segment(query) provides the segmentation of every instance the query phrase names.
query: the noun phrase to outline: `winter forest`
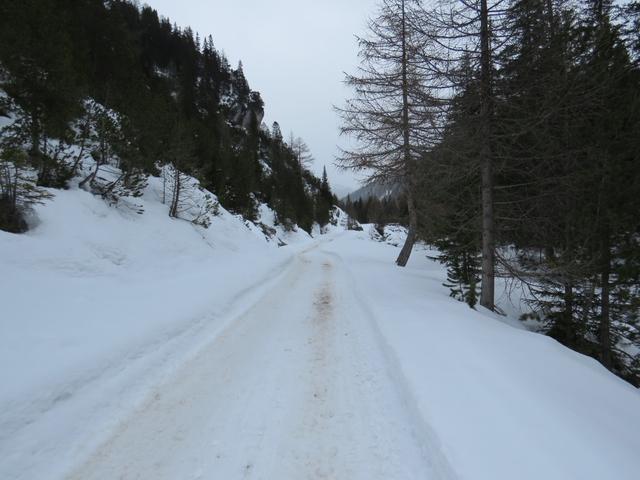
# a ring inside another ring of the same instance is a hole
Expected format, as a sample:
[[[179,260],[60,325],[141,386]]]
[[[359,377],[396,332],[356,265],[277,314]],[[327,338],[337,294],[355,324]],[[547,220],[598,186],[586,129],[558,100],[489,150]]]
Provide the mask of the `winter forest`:
[[[276,0],[273,4],[252,0],[241,6],[186,0],[178,5],[160,0],[4,0],[0,2],[0,324],[0,477],[10,479],[166,479],[503,480],[639,479],[640,377],[640,2],[606,0],[354,0],[346,3]],[[170,6],[185,16],[173,20],[162,10]],[[255,54],[243,66],[237,51]],[[314,122],[302,117],[315,109]]]
[[[378,16],[369,23],[370,34],[359,39],[362,67],[346,79],[356,95],[338,110],[344,121],[343,131],[363,141],[358,149],[344,152],[338,161],[347,168],[367,169],[375,181],[402,185],[407,213],[402,218],[409,228],[409,238],[396,262],[405,265],[415,237],[439,247],[439,259],[447,265],[451,295],[470,304],[496,309],[495,277],[507,278],[511,289],[525,288],[532,310],[530,315],[544,320],[546,333],[569,347],[599,359],[605,367],[638,384],[640,361],[624,347],[638,342],[640,225],[640,67],[640,4],[621,6],[605,1],[424,2],[409,0],[383,2]],[[388,216],[389,207],[373,205],[374,215]]]
[[[285,139],[277,122],[269,129],[261,125],[264,114],[260,93],[251,90],[240,64],[235,70],[216,49],[210,36],[201,40],[189,27],[182,29],[159,16],[155,10],[125,1],[89,1],[69,2],[32,0],[24,2],[7,2],[2,8],[1,42],[2,112],[19,118],[3,132],[2,225],[5,230],[19,232],[25,229],[20,208],[46,195],[39,187],[64,188],[76,174],[86,156],[96,160],[95,167],[80,183],[115,204],[121,196],[137,196],[146,176],[161,171],[170,185],[167,201],[171,203],[170,214],[177,217],[186,192],[180,192],[182,174],[197,176],[203,187],[215,192],[225,207],[255,221],[257,198],[272,205],[283,222],[291,222],[309,230],[313,222],[328,224],[328,210],[333,200],[327,184],[311,175],[306,167],[310,152],[301,138]],[[120,171],[116,178],[104,179],[100,172],[115,162]],[[33,179],[25,170],[36,170]]]

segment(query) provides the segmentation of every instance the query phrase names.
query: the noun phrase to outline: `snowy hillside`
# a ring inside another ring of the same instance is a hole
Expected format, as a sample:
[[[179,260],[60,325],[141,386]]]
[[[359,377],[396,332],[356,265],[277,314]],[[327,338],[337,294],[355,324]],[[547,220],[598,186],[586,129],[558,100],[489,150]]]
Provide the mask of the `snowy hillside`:
[[[635,479],[640,471],[640,439],[636,433],[640,427],[640,391],[610,373],[594,360],[569,350],[550,338],[512,327],[495,313],[470,311],[463,303],[452,301],[442,283],[446,275],[442,266],[425,258],[425,252],[416,252],[406,270],[388,265],[398,250],[384,243],[368,241],[367,224],[364,232],[353,233],[323,247],[348,273],[353,294],[369,319],[397,388],[403,394],[403,405],[411,415],[414,433],[421,443],[432,470],[431,477],[410,474],[379,478],[496,479],[596,479],[600,478]]]
[[[304,233],[286,233],[273,224],[273,213],[262,205],[257,226],[220,209],[208,229],[168,217],[161,199],[162,181],[153,177],[139,202],[146,213],[110,207],[97,197],[76,188],[55,192],[55,199],[37,208],[38,225],[25,235],[0,234],[1,288],[4,314],[1,320],[0,477],[10,479],[204,478],[467,479],[635,479],[640,470],[638,430],[640,426],[640,393],[592,360],[566,349],[547,337],[512,328],[494,316],[476,312],[448,297],[443,267],[427,259],[425,250],[418,250],[405,270],[392,265],[404,232],[401,227],[387,227],[382,237],[371,224],[349,232],[344,213],[336,209],[329,233],[313,239]]]
[[[26,0],[0,3],[0,480],[640,480],[640,1],[618,2],[469,2],[384,0],[337,10],[331,2],[214,2],[206,0]],[[327,170],[339,179],[364,185],[348,195]]]
[[[43,478],[34,473],[45,467],[55,479],[56,468],[46,467],[55,457],[65,464],[91,445],[97,433],[117,422],[119,413],[125,412],[148,392],[145,387],[161,379],[161,372],[183,361],[198,344],[208,339],[239,311],[236,306],[260,293],[291,258],[291,253],[277,248],[277,244],[297,237],[278,228],[272,228],[273,238],[266,238],[259,228],[220,208],[207,230],[184,220],[168,218],[168,206],[161,203],[163,180],[151,176],[145,195],[134,202],[145,210],[142,216],[124,205],[113,209],[98,197],[72,186],[70,190],[51,190],[55,197],[38,208],[32,220],[36,225],[28,234],[16,235],[0,232],[0,262],[3,272],[0,281],[3,309],[0,321],[0,360],[3,383],[0,395],[0,473],[1,478]],[[271,211],[263,205],[264,216]]]

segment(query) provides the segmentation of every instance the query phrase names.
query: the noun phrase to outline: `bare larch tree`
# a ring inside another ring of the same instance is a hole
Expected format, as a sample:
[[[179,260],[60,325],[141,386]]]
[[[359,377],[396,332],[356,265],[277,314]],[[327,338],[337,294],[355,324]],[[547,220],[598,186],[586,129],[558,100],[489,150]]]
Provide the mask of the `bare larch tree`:
[[[407,200],[409,220],[409,227],[406,241],[396,261],[399,266],[406,266],[416,239],[417,219],[414,197],[414,167],[422,148],[421,133],[425,120],[424,112],[428,109],[428,98],[417,63],[420,42],[411,26],[410,18],[420,5],[419,0],[382,0],[377,17],[368,22],[368,36],[358,38],[361,65],[355,75],[346,75],[345,83],[354,89],[354,97],[337,110],[343,121],[341,132],[353,141],[354,147],[342,150],[337,162],[339,167],[364,172],[369,182],[401,185]]]

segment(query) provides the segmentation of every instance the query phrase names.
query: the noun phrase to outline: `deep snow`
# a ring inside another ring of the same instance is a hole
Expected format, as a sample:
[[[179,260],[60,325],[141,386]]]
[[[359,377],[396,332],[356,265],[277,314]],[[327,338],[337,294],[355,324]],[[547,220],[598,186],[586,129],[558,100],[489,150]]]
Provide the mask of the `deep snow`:
[[[315,247],[300,253],[280,281],[204,350],[153,395],[148,402],[72,475],[70,479],[139,478],[168,479],[183,478],[271,478],[275,479],[340,478],[347,479],[436,478],[432,459],[439,457],[416,439],[414,418],[403,406],[403,398],[390,373],[368,318],[349,289],[348,277],[339,260]]]
[[[24,236],[0,232],[0,290],[2,309],[0,328],[0,478],[57,478],[66,468],[95,446],[102,434],[115,426],[130,409],[145,398],[150,387],[179,365],[252,301],[291,259],[291,253],[277,248],[276,240],[268,242],[257,227],[248,228],[241,219],[221,209],[208,230],[186,221],[168,218],[168,207],[160,202],[162,181],[152,177],[144,197],[135,201],[145,207],[143,216],[125,207],[111,208],[98,198],[75,187],[67,191],[53,191],[55,199],[37,208],[37,226]]]
[[[246,478],[419,479],[636,479],[640,474],[640,396],[637,390],[603,369],[597,362],[566,349],[549,338],[509,326],[492,314],[473,311],[448,297],[443,267],[426,258],[427,251],[415,251],[406,270],[393,266],[403,232],[391,227],[378,239],[370,225],[358,232],[347,231],[340,212],[336,224],[314,239],[303,232],[288,233],[273,225],[272,211],[262,206],[260,221],[276,229],[276,237],[266,239],[262,229],[222,210],[207,230],[182,220],[168,219],[166,206],[160,203],[161,180],[152,178],[142,201],[146,213],[111,207],[82,190],[56,191],[54,200],[37,208],[39,224],[25,236],[0,233],[0,297],[0,479],[120,478],[223,479]]]
[[[405,394],[408,409],[413,411],[423,436],[437,444],[455,472],[455,478],[479,480],[514,479],[637,479],[640,475],[640,392],[609,372],[596,361],[565,348],[551,338],[510,326],[502,318],[488,312],[471,311],[464,303],[452,301],[442,283],[446,275],[443,267],[416,251],[406,269],[391,268],[390,260],[397,251],[383,244],[367,242],[365,232],[344,237],[323,247],[338,256],[351,274],[353,291],[379,330],[387,357]]]

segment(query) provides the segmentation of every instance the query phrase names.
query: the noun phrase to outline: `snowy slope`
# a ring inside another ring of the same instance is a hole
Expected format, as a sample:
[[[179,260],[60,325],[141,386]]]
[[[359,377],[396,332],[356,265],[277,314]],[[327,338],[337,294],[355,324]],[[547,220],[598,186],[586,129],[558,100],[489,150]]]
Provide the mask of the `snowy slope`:
[[[276,221],[276,213],[267,205],[263,203],[259,205],[258,212],[258,218],[256,222],[262,228],[266,227],[270,235],[270,239],[274,241],[279,245],[284,246],[284,245],[297,244],[307,242],[311,239],[311,235],[296,225],[293,226],[291,230],[287,230],[280,224]]]
[[[367,232],[349,234],[322,247],[342,261],[352,278],[351,285],[377,331],[390,368],[404,391],[407,408],[412,411],[423,441],[442,452],[455,474],[451,478],[480,480],[513,479],[640,479],[640,392],[605,369],[596,361],[565,348],[551,338],[511,327],[494,315],[472,311],[463,303],[452,301],[442,283],[446,274],[442,266],[415,252],[407,269],[392,268],[391,263],[399,251],[382,243],[369,242]]]
[[[39,225],[23,236],[0,233],[0,291],[3,308],[0,331],[0,479],[270,479],[409,480],[614,479],[635,480],[640,472],[640,393],[590,359],[566,349],[549,338],[512,327],[490,314],[475,312],[448,297],[443,266],[426,259],[426,251],[417,249],[405,270],[393,265],[404,231],[392,226],[378,239],[369,224],[361,231],[345,231],[346,219],[338,210],[328,234],[311,238],[302,232],[281,231],[267,206],[260,207],[260,222],[276,231],[275,237],[221,209],[208,230],[169,217],[161,199],[162,180],[153,177],[142,199],[143,216],[122,206],[116,209],[82,190],[55,191],[55,200],[37,208]],[[289,247],[277,248],[285,236]]]
[[[168,207],[160,202],[162,187],[160,178],[151,178],[144,198],[135,200],[145,208],[142,216],[123,206],[114,209],[97,197],[75,187],[67,191],[54,190],[55,199],[37,208],[37,226],[24,236],[0,232],[0,288],[3,312],[0,318],[0,478],[48,478],[56,478],[56,465],[61,468],[89,448],[147,393],[147,385],[153,384],[218,331],[251,297],[259,294],[268,280],[276,276],[290,260],[292,254],[265,240],[264,236],[221,208],[208,230],[168,216]]]

